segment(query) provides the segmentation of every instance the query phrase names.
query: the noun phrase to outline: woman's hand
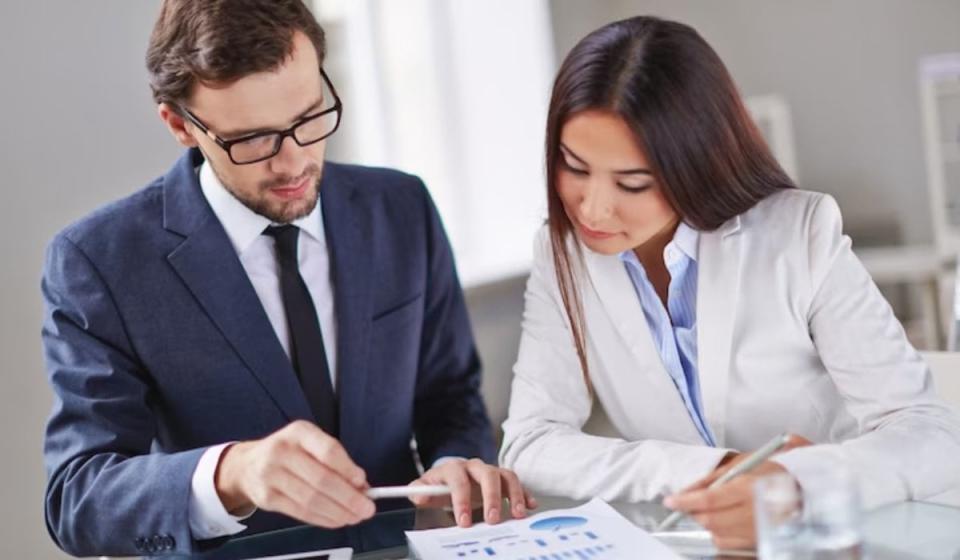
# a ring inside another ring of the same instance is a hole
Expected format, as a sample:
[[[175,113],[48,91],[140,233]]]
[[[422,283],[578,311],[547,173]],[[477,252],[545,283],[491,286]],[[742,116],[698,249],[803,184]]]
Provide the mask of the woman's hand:
[[[753,484],[760,478],[773,474],[788,472],[780,465],[771,461],[766,461],[749,471],[716,488],[708,489],[711,483],[745,459],[749,453],[737,453],[724,459],[717,468],[708,475],[680,493],[666,498],[663,503],[668,508],[686,513],[712,533],[717,549],[752,548],[756,542],[753,505]],[[788,443],[780,452],[812,444],[808,439],[792,434]]]

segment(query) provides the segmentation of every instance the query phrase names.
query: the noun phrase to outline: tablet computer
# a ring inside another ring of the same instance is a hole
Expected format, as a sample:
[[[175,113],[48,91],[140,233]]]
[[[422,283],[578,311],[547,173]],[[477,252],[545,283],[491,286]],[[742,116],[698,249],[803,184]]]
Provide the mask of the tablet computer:
[[[350,560],[352,556],[352,548],[339,548],[337,549],[332,549],[312,551],[274,556],[254,558],[250,560]]]

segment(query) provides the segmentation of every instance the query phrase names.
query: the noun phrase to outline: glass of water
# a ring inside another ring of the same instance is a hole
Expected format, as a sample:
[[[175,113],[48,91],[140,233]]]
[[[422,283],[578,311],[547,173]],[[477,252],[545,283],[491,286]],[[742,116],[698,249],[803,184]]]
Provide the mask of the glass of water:
[[[855,477],[848,470],[839,469],[835,470],[823,470],[804,476],[803,487],[803,514],[805,530],[804,540],[811,559],[824,560],[855,560],[863,557],[860,497]]]
[[[802,491],[792,476],[785,473],[765,477],[757,481],[754,488],[754,500],[758,555],[762,559],[787,560],[857,560],[863,557],[860,502],[855,479],[849,471],[837,469],[807,473],[804,477]]]
[[[759,558],[773,560],[790,560],[801,557],[801,542],[804,529],[801,492],[793,477],[785,473],[781,473],[761,478],[754,484],[754,511],[757,540],[757,550]]]

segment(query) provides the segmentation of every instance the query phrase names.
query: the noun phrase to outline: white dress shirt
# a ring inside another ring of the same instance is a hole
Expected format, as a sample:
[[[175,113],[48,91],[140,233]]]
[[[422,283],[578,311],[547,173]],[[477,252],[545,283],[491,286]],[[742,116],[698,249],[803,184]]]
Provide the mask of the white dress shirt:
[[[199,169],[199,180],[203,194],[225,230],[255,290],[281,345],[289,357],[289,335],[279,282],[279,272],[275,254],[275,239],[262,233],[272,222],[267,218],[251,210],[227,191],[208,163],[204,162]],[[332,384],[336,391],[336,336],[332,284],[330,276],[329,256],[323,226],[320,201],[309,215],[292,223],[300,229],[298,245],[299,270],[314,302],[323,338]],[[192,535],[199,540],[236,534],[246,528],[240,521],[251,515],[252,511],[241,517],[231,515],[225,509],[215,489],[214,477],[221,453],[230,443],[209,448],[202,456],[192,477],[189,521]]]

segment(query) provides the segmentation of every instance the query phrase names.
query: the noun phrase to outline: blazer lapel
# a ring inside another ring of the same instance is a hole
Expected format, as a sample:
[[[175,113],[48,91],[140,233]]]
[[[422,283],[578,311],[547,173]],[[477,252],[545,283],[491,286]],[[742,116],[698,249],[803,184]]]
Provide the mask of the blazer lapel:
[[[320,188],[325,233],[329,247],[337,331],[337,388],[340,410],[340,433],[342,442],[352,457],[357,458],[366,454],[364,437],[369,435],[366,425],[370,420],[366,406],[367,360],[373,301],[372,294],[373,252],[370,209],[363,204],[363,198],[357,187],[338,165],[327,163]]]
[[[689,425],[686,431],[693,442],[700,439],[680,396],[662,361],[643,311],[639,298],[622,261],[616,256],[601,255],[584,248],[584,258],[591,283],[610,322],[622,340],[616,342],[593,338],[602,355],[599,360],[610,359],[602,349],[607,343],[627,348],[636,365],[628,370],[631,374],[623,381],[621,397],[624,401],[640,402],[649,401],[649,394],[664,395],[658,401],[669,417],[682,417],[688,420],[683,426]],[[613,377],[613,383],[622,382],[616,372]],[[585,313],[589,313],[590,305],[584,302]]]
[[[313,419],[309,407],[291,364],[279,342],[259,299],[223,228],[203,196],[195,168],[203,160],[198,151],[190,150],[164,179],[164,227],[187,238],[167,256],[168,261],[233,348],[288,419]]]
[[[716,439],[716,444],[721,447],[725,445],[726,408],[731,359],[731,346],[740,285],[741,252],[740,217],[735,217],[713,232],[702,232],[700,236],[698,271],[697,322],[698,368],[704,411],[708,423]]]

